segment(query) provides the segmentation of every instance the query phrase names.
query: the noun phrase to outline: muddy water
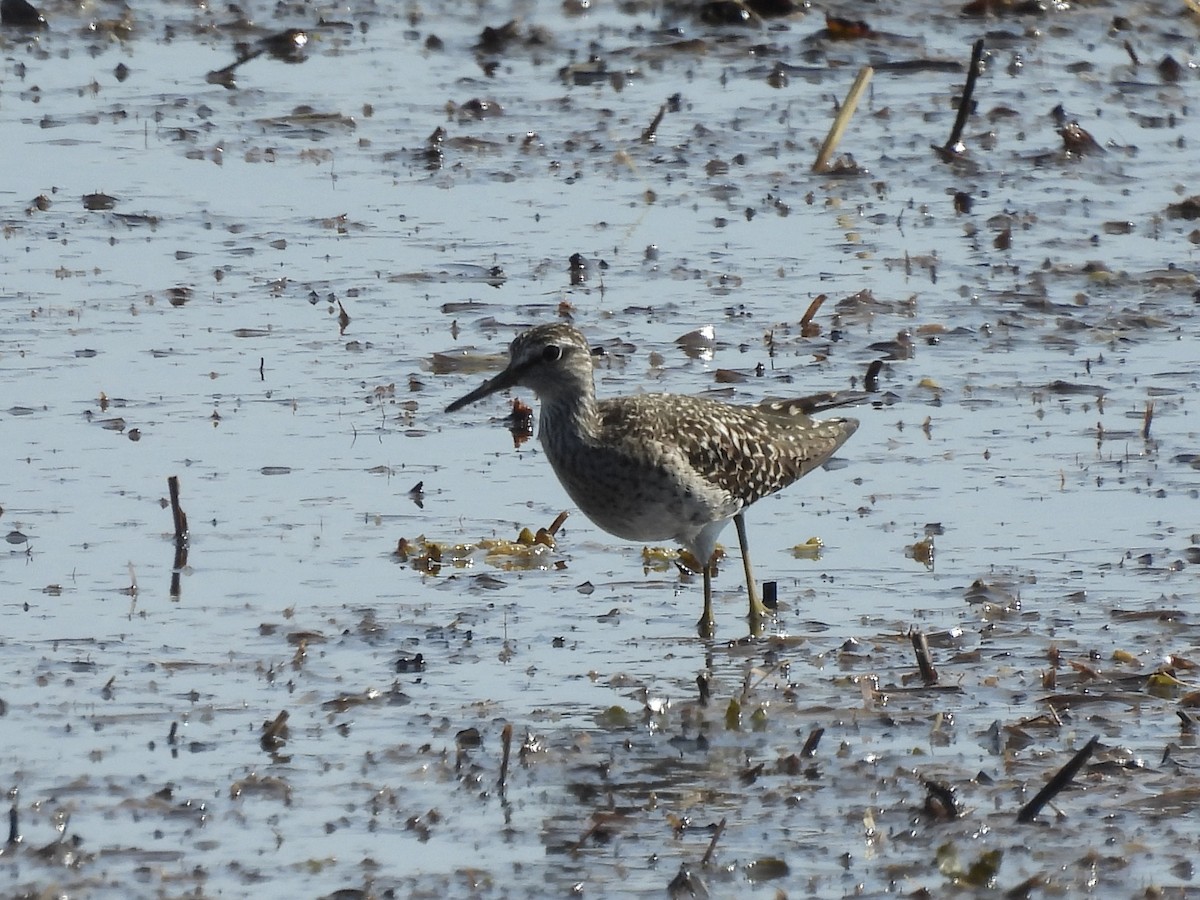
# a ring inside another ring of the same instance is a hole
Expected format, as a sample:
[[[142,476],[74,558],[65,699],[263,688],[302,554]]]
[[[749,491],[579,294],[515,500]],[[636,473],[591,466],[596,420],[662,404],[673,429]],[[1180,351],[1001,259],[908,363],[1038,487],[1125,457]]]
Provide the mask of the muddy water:
[[[0,30],[4,256],[0,295],[2,734],[17,841],[0,854],[9,896],[529,896],[537,894],[771,896],[876,895],[988,882],[1021,892],[1183,893],[1193,882],[1195,747],[1190,731],[1199,543],[1195,221],[1175,216],[1191,190],[1196,21],[1161,3],[968,18],[954,8],[875,9],[866,38],[831,41],[817,12],[749,27],[705,24],[688,9],[631,4],[574,15],[555,5],[452,4],[344,9],[245,7],[252,28],[228,13],[149,3],[122,20],[110,9],[44,6],[48,30]],[[503,397],[448,417],[443,406],[479,382],[520,326],[566,315],[608,351],[598,391],[715,391],[734,401],[859,385],[870,361],[884,360],[877,399],[834,464],[750,512],[758,576],[777,582],[783,610],[765,638],[747,641],[736,559],[718,578],[718,642],[695,638],[700,584],[572,515],[542,558],[489,553],[479,543],[545,525],[570,506],[533,441],[514,448]],[[879,68],[840,147],[860,168],[813,176],[815,150],[860,65]],[[986,35],[988,53],[959,159],[940,161],[973,40]],[[1039,825],[1017,825],[1016,812],[1093,735],[1098,749]],[[300,63],[260,55],[218,79],[237,50],[287,27],[312,29]],[[192,539],[176,593],[167,476],[179,476]],[[467,561],[430,568],[393,555],[398,540],[465,546]],[[921,686],[907,630],[928,632],[939,683]],[[712,352],[688,355],[675,339],[711,324]],[[1074,119],[1096,139],[1067,151],[1056,129]],[[801,337],[800,316],[820,293],[819,334]],[[482,31],[513,21],[507,40],[480,47]],[[815,535],[824,543],[816,558],[792,550]],[[956,818],[929,784],[955,790]],[[666,102],[653,142],[641,137]],[[283,711],[287,730],[262,731]]]

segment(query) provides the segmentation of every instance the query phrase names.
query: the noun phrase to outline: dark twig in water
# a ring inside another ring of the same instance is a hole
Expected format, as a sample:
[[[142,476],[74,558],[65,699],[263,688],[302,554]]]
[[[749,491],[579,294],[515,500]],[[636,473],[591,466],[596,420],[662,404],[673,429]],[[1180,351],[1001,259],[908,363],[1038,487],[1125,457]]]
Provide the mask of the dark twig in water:
[[[1069,784],[1091,756],[1098,742],[1098,736],[1093,736],[1084,747],[1075,754],[1071,760],[1058,771],[1035,797],[1020,810],[1017,819],[1018,823],[1027,823],[1035,819],[1045,805]]]
[[[651,123],[642,133],[640,138],[642,143],[649,144],[655,143],[657,135],[657,131],[664,117],[668,107],[667,103],[663,103]]]
[[[776,581],[764,581],[762,585],[762,601],[764,606],[769,610],[776,610],[778,607],[778,589]]]
[[[932,662],[927,637],[922,631],[911,630],[910,636],[922,680],[926,686],[935,685],[938,681],[938,674]]]
[[[984,49],[984,41],[981,37],[973,44],[971,59],[955,122],[948,140],[942,147],[932,147],[945,162],[962,153],[965,148],[961,143],[961,137],[968,118],[974,105],[973,96]]]
[[[513,731],[511,723],[506,723],[502,731],[502,757],[498,781],[499,787],[503,790],[506,786],[507,777],[510,758]]]
[[[19,831],[18,812],[17,806],[15,804],[10,808],[9,817],[10,828],[7,843],[10,846],[20,843],[22,839]]]
[[[182,510],[179,499],[180,493],[178,476],[169,476],[168,481],[169,493],[175,531],[175,550],[169,592],[170,597],[177,599],[181,596],[181,572],[188,564],[189,529],[186,513]]]
[[[811,731],[802,748],[800,754],[801,758],[811,758],[815,755],[817,747],[825,731],[824,727],[816,727]]]
[[[571,853],[576,853],[583,849],[587,842],[606,825],[608,818],[598,811],[593,816],[593,820],[587,829],[575,844],[571,845],[570,850]]]
[[[709,845],[701,861],[701,867],[708,867],[711,862],[717,844],[726,826],[726,819],[724,816],[718,824],[714,832]]]
[[[179,499],[180,495],[179,480],[177,476],[169,476],[168,481],[169,493],[175,531],[175,539],[177,544],[185,544],[188,540],[188,526],[186,513],[182,510]]]
[[[263,53],[265,48],[260,47],[241,56],[232,63],[220,69],[208,72],[206,76],[207,83],[224,86],[231,89],[237,86],[234,77],[237,69],[244,64],[255,59]]]
[[[1154,405],[1153,401],[1147,401],[1145,407],[1142,434],[1143,440],[1149,440],[1154,409]]]
[[[870,393],[876,393],[879,389],[879,375],[883,367],[883,360],[876,359],[869,364],[864,380],[864,390]]]

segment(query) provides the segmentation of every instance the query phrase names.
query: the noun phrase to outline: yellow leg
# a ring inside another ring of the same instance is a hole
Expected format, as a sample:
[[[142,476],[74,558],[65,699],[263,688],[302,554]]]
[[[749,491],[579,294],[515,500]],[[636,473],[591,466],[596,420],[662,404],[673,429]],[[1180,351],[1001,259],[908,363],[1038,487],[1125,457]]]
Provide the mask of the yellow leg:
[[[706,639],[711,639],[715,633],[715,619],[712,607],[712,568],[711,559],[703,566],[704,611],[696,626],[700,637]]]
[[[752,634],[757,634],[761,632],[764,619],[771,615],[771,611],[763,604],[756,587],[748,547],[748,541],[744,517],[740,512],[734,516],[734,522],[737,532],[744,567],[749,603],[749,621]]]

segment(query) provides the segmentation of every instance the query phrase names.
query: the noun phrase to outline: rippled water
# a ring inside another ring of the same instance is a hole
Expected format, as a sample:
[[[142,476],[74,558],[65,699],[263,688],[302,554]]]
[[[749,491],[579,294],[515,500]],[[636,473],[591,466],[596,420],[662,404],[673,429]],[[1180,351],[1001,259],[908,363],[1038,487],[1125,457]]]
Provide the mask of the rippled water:
[[[0,29],[4,266],[0,287],[0,495],[3,736],[18,842],[1,853],[8,896],[528,896],[540,894],[770,896],[880,895],[986,882],[1021,893],[1189,891],[1195,744],[1189,728],[1199,541],[1195,226],[1188,213],[1196,22],[1159,3],[972,18],[932,5],[868,10],[873,37],[830,41],[818,11],[753,27],[715,26],[676,6],[483,4],[243,7],[256,27],[237,27],[233,11],[156,2],[134,10],[46,5],[47,30]],[[514,449],[504,397],[446,416],[443,406],[483,380],[521,326],[563,316],[608,350],[598,392],[713,391],[733,401],[851,387],[881,358],[880,391],[836,461],[748,514],[759,578],[777,581],[783,609],[767,638],[747,641],[738,561],[727,561],[717,582],[718,642],[696,638],[700,584],[571,514],[542,566],[499,565],[481,549],[430,574],[393,554],[399,540],[464,546],[546,525],[570,505],[534,441]],[[840,146],[861,168],[813,176],[810,163],[859,65],[878,68]],[[1094,734],[1097,752],[1041,826],[1016,825],[1017,810]],[[311,29],[301,64],[260,56],[235,69],[233,87],[205,77],[235,61],[234,46],[291,27]],[[984,35],[988,52],[959,159],[941,162],[973,41]],[[167,476],[179,476],[192,539],[176,595]],[[929,632],[940,682],[922,688],[906,631]],[[1069,155],[1055,127],[1076,119],[1104,150]],[[712,352],[690,357],[675,339],[712,324]],[[929,783],[956,790],[961,817],[939,815]],[[798,320],[821,292],[820,335],[802,338]],[[503,49],[479,48],[482,30],[518,22]],[[288,732],[264,741],[263,723],[284,711]],[[817,560],[792,551],[814,535],[824,543]],[[815,729],[825,729],[812,757],[799,752]],[[665,102],[653,143],[641,137]]]

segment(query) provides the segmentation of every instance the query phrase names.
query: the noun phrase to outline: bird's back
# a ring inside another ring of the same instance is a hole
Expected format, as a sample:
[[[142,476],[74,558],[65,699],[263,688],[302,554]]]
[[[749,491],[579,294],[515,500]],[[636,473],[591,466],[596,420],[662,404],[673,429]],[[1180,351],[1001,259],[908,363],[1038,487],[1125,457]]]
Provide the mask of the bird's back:
[[[687,395],[649,394],[612,398],[598,403],[602,432],[612,444],[641,447],[656,444],[677,449],[691,476],[720,489],[738,502],[742,508],[786,487],[827,461],[857,429],[858,421],[848,418],[813,419],[806,410],[824,409],[850,401],[833,399],[839,395],[821,395],[783,400],[770,400],[747,406],[730,404],[707,398]]]

